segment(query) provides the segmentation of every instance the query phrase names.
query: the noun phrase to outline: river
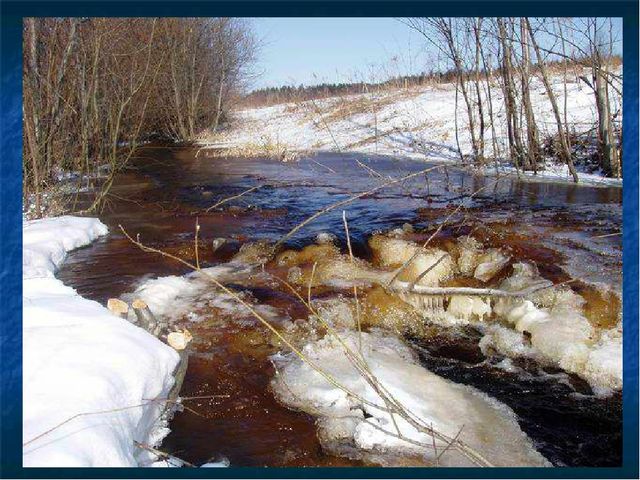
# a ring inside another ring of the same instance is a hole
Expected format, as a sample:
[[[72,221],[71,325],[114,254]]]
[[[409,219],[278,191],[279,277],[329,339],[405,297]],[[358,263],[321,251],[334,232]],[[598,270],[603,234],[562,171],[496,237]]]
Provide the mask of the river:
[[[57,276],[84,296],[102,303],[131,291],[146,278],[187,273],[188,268],[155,254],[141,252],[120,233],[119,224],[148,244],[193,261],[196,217],[200,226],[200,262],[205,267],[228,261],[244,243],[261,239],[276,241],[298,224],[326,206],[389,181],[430,167],[424,162],[358,154],[321,153],[288,163],[265,159],[230,158],[194,148],[153,144],[142,147],[131,165],[118,176],[100,218],[111,232],[87,248],[71,252]],[[373,233],[412,224],[416,240],[432,233],[445,217],[451,216],[436,241],[470,233],[478,234],[486,244],[507,248],[516,259],[535,261],[543,277],[556,281],[578,279],[573,288],[586,298],[589,321],[610,326],[617,317],[622,279],[622,189],[614,187],[593,187],[553,182],[521,181],[514,177],[482,177],[451,167],[439,168],[378,191],[318,218],[286,241],[289,248],[300,248],[313,242],[318,233],[331,232],[344,250],[346,245],[342,215],[345,209],[355,256],[368,259],[371,254],[366,241]],[[195,410],[177,413],[161,448],[195,464],[226,457],[235,466],[363,466],[363,462],[324,453],[317,438],[314,417],[280,406],[268,387],[274,372],[268,357],[282,347],[266,338],[261,328],[250,321],[200,321],[189,325],[196,338],[182,392],[183,396],[222,395],[190,405]],[[407,338],[426,367],[443,377],[473,386],[506,403],[517,413],[521,427],[554,465],[585,466],[612,466],[621,462],[621,396],[596,397],[581,379],[535,365],[522,364],[519,373],[509,373],[486,362],[478,347],[477,331],[437,329],[429,339]],[[304,306],[285,290],[266,285],[233,285],[262,304],[278,309],[292,319],[305,317]],[[211,241],[224,237],[227,243],[213,251]],[[241,195],[208,212],[210,206],[235,195]]]

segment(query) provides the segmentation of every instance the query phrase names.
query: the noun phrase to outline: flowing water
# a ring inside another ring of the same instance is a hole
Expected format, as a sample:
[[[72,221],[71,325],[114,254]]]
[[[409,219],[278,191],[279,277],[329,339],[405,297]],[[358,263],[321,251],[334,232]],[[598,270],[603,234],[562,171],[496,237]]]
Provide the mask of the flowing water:
[[[187,268],[167,258],[138,250],[119,230],[119,224],[146,244],[193,261],[196,216],[200,225],[199,258],[203,267],[226,262],[246,242],[264,239],[275,242],[295,226],[324,207],[389,181],[431,167],[423,162],[352,154],[323,153],[288,164],[266,159],[243,159],[212,155],[206,150],[158,145],[144,146],[133,165],[118,177],[101,218],[109,227],[111,233],[88,247],[72,252],[57,275],[82,295],[102,303],[131,291],[146,278],[187,273]],[[544,277],[554,281],[580,279],[573,288],[587,299],[586,312],[591,322],[610,327],[617,319],[622,274],[621,219],[622,189],[476,176],[451,168],[438,168],[364,197],[318,218],[289,239],[286,245],[295,249],[312,243],[319,232],[331,232],[344,250],[346,244],[341,210],[346,210],[354,254],[367,260],[371,255],[366,241],[373,233],[412,224],[415,239],[424,239],[450,214],[449,221],[437,237],[437,243],[470,232],[488,245],[508,248],[515,259],[535,261]],[[268,356],[282,347],[250,319],[220,322],[212,313],[205,320],[188,324],[196,338],[182,392],[182,396],[220,396],[189,403],[190,409],[176,414],[162,448],[197,465],[226,456],[234,466],[334,466],[363,465],[358,461],[325,454],[316,436],[315,420],[311,416],[285,408],[276,401],[268,387],[274,372]],[[427,339],[408,338],[425,366],[445,378],[474,386],[510,406],[518,416],[521,428],[530,436],[543,454],[556,465],[608,466],[621,463],[621,398],[619,394],[604,398],[593,396],[589,386],[578,378],[532,365],[518,365],[517,374],[497,367],[478,350],[478,334],[471,329],[451,331],[442,328]],[[267,283],[260,285],[230,285],[235,290],[291,319],[306,318],[305,306],[288,291]],[[214,252],[211,241],[223,237],[227,242]],[[235,195],[241,195],[207,212],[210,206]],[[331,296],[333,292],[317,290],[314,295]],[[606,285],[608,289],[594,288],[594,284]]]

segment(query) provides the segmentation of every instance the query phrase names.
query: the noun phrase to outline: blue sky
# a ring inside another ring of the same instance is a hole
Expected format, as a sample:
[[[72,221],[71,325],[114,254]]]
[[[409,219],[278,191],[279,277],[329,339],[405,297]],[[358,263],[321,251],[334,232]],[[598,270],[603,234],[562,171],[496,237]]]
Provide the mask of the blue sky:
[[[433,49],[420,34],[393,18],[254,18],[249,20],[262,44],[255,71],[260,74],[252,81],[251,89],[273,86],[306,84],[311,85],[328,82],[380,81],[395,75],[402,75],[437,69],[441,61]],[[614,19],[614,28],[619,36],[622,28],[620,19]]]
[[[260,18],[251,20],[257,35],[264,42],[259,54],[257,70],[263,72],[254,82],[254,88],[287,84],[316,84],[325,81],[331,82],[369,79],[373,63],[375,75],[379,77],[387,73],[406,73],[420,71],[424,65],[420,63],[419,49],[424,47],[424,40],[416,33],[395,19],[389,18]]]

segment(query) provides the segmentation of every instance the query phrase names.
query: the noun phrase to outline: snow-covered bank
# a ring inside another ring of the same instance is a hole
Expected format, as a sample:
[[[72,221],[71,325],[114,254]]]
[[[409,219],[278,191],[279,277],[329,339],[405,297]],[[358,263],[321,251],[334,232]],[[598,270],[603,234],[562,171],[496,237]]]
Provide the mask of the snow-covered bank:
[[[179,360],[177,352],[142,329],[113,315],[99,303],[82,298],[74,290],[55,278],[55,271],[70,250],[86,245],[107,232],[106,226],[96,219],[64,216],[23,223],[23,437],[23,463],[28,467],[140,466],[152,461],[148,453],[136,447],[134,441],[149,445],[156,445],[168,431],[160,417],[165,406],[164,401],[174,383],[173,372]]]
[[[238,122],[224,137],[210,139],[228,147],[246,148],[258,155],[261,150],[306,151],[326,151],[357,152],[427,160],[459,162],[458,143],[463,154],[468,155],[472,153],[471,142],[464,103],[459,100],[456,123],[456,89],[454,84],[435,84],[426,86],[328,98],[319,100],[244,109],[237,112]],[[589,131],[596,124],[597,114],[593,92],[577,76],[586,72],[579,72],[568,78],[566,97],[567,118],[571,130],[577,134]],[[507,151],[507,133],[501,88],[492,84],[493,103],[495,110],[495,125],[485,131],[486,156],[504,158]],[[541,140],[557,133],[553,111],[542,81],[536,77],[531,78],[531,100]],[[557,181],[573,181],[565,165],[558,165],[548,159],[544,169],[534,177],[530,171],[525,176]],[[599,172],[588,172],[578,166],[580,182],[590,184],[621,185],[621,180],[606,178]],[[562,76],[553,77],[553,87],[559,106],[564,119],[565,95]],[[502,162],[496,167],[500,174],[515,174],[515,169],[507,162]],[[622,99],[612,90],[612,106],[621,109]],[[491,162],[485,173],[495,174],[496,166]],[[493,129],[495,129],[496,145],[499,151],[494,154]],[[460,133],[456,139],[456,124]]]

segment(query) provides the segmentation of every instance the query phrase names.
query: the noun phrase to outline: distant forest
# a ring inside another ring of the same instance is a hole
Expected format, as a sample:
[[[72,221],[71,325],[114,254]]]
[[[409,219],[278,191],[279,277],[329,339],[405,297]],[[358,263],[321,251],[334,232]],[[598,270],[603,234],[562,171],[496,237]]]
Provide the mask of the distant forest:
[[[323,83],[312,85],[282,85],[274,87],[266,87],[255,89],[244,95],[237,101],[237,105],[243,107],[256,107],[326,98],[337,96],[350,95],[403,88],[419,87],[428,85],[452,83],[456,81],[457,75],[456,70],[452,68],[444,71],[436,70],[409,75],[393,76],[380,82],[356,82]],[[561,60],[546,61],[547,67],[553,71],[559,71],[565,63]],[[622,57],[618,55],[612,55],[608,60],[609,66],[622,66]],[[488,73],[491,78],[501,73],[499,68],[486,70],[481,68],[479,73],[484,77]],[[538,74],[539,70],[534,63],[531,67],[531,74]],[[466,75],[468,80],[473,73],[467,70]],[[589,60],[583,57],[579,63],[584,63]]]

